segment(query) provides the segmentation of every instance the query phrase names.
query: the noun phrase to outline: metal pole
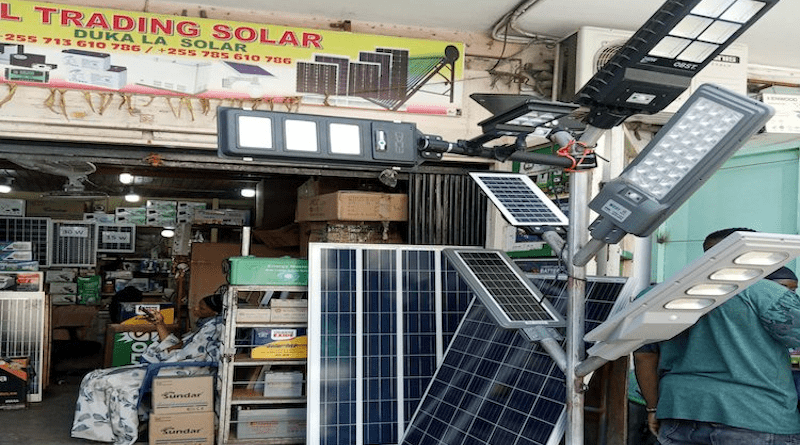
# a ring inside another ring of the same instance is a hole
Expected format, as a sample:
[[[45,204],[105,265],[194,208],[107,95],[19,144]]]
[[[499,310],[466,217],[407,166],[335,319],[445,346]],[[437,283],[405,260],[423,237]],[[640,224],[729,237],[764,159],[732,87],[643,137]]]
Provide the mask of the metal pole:
[[[568,290],[566,340],[566,394],[567,426],[565,434],[565,445],[584,445],[584,379],[574,372],[585,356],[584,339],[586,272],[585,266],[573,264],[572,259],[587,238],[589,221],[589,211],[588,207],[591,177],[591,171],[573,173],[570,176],[569,224],[566,249],[569,254],[568,271],[569,276],[567,286]],[[580,140],[590,146],[594,146],[605,130],[588,126]]]

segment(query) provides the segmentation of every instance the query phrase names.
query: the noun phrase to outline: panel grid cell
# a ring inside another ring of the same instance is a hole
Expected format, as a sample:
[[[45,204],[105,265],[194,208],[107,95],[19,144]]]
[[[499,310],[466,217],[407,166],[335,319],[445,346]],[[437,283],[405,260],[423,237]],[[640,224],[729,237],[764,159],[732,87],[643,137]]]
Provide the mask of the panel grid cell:
[[[473,179],[480,185],[482,189],[506,218],[514,226],[564,226],[568,224],[568,219],[548,197],[532,182],[528,176],[521,174],[470,173]]]

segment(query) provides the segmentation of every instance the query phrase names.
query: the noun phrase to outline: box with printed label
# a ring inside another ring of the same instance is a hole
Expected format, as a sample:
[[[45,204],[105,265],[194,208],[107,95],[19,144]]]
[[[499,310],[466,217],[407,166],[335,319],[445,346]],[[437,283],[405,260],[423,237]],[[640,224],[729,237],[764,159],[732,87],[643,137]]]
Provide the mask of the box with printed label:
[[[26,357],[15,357],[11,358],[0,358],[0,408],[4,409],[23,408],[27,406],[28,380],[28,369],[29,359]]]
[[[0,260],[5,261],[32,261],[33,259],[32,251],[28,250],[18,250],[14,251],[0,251]]]
[[[237,285],[296,285],[305,286],[308,282],[308,263],[307,259],[285,258],[264,258],[251,256],[229,258],[230,266],[229,283]]]
[[[0,199],[0,215],[7,216],[25,216],[25,200],[21,199]]]
[[[174,323],[174,314],[175,312],[174,303],[155,303],[133,302],[121,302],[119,305],[119,317],[120,323],[128,325],[133,324],[150,324],[146,319],[146,314],[145,310],[155,310],[160,312],[164,318],[164,322],[169,325]]]
[[[251,439],[304,438],[306,434],[306,408],[254,409],[242,409],[240,406],[237,414],[236,429],[237,439]]]
[[[305,221],[406,221],[408,217],[408,196],[404,194],[394,194],[374,192],[348,191],[340,191],[334,193],[298,199],[296,214],[296,221],[300,222]]]
[[[152,396],[152,411],[157,414],[171,414],[213,411],[213,375],[194,375],[192,376],[158,376],[153,379]]]
[[[8,291],[27,292],[38,292],[42,290],[43,286],[42,272],[5,271],[2,272],[0,272],[0,290]]]
[[[214,445],[215,415],[213,411],[177,414],[151,414],[149,424],[149,445]]]
[[[252,347],[251,352],[251,358],[266,359],[298,359],[307,357],[307,346],[308,340],[306,328],[265,328],[253,328],[251,340]]]
[[[51,282],[49,285],[49,293],[54,294],[64,294],[77,295],[78,290],[78,286],[76,282]]]

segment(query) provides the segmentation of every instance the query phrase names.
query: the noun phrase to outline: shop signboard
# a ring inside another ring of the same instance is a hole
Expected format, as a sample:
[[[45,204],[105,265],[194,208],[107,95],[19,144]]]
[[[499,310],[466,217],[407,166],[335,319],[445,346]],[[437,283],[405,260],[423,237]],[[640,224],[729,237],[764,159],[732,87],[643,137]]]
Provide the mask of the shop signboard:
[[[272,103],[336,106],[458,116],[461,107],[464,49],[463,43],[250,23],[18,0],[0,1],[0,75],[5,81],[51,88],[107,90],[133,94],[191,96],[202,99],[258,99]]]

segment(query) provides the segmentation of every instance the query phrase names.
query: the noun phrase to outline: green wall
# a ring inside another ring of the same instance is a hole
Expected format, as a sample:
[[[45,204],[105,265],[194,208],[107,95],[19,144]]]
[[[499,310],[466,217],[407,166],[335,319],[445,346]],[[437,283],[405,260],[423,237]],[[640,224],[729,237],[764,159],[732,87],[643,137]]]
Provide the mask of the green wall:
[[[759,231],[792,234],[800,233],[798,225],[798,184],[800,180],[798,156],[800,137],[793,135],[770,135],[762,134],[755,137],[730,159],[674,214],[656,231],[653,247],[653,279],[659,282],[668,278],[694,259],[702,254],[702,241],[709,232],[729,227],[748,227]],[[796,266],[793,261],[788,266],[797,272]]]

